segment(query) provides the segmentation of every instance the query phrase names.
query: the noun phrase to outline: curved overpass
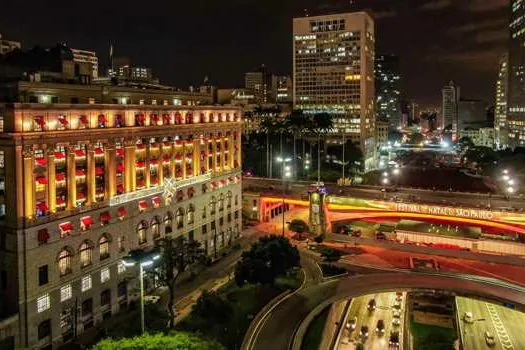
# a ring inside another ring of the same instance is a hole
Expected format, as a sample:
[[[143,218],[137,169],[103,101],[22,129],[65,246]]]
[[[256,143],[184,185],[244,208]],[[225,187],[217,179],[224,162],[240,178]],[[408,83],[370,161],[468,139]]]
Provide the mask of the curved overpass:
[[[291,349],[295,335],[299,328],[304,329],[304,320],[319,312],[326,306],[338,300],[355,297],[366,294],[396,290],[402,291],[425,290],[444,290],[467,296],[478,296],[489,300],[514,304],[525,311],[525,288],[495,279],[468,275],[435,273],[408,272],[406,273],[384,273],[347,277],[302,289],[285,299],[260,321],[253,334],[246,334],[250,338],[247,349],[263,350],[272,349]]]

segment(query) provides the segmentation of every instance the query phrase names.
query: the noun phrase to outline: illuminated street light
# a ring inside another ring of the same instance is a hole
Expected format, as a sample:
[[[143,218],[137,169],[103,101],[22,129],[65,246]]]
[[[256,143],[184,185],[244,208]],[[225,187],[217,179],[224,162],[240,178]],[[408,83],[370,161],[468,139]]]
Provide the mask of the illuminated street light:
[[[510,193],[514,193],[515,191],[515,189],[511,186],[510,185],[507,189],[507,192]]]
[[[502,179],[506,181],[507,181],[511,178],[507,175],[503,175]]]
[[[512,179],[509,179],[508,182],[509,185],[512,185],[516,182]]]
[[[389,179],[387,178],[383,178],[382,182],[384,183],[382,184],[386,184],[385,185],[389,183]]]
[[[505,168],[502,172],[504,173],[502,174],[508,174],[508,170],[506,169]]]
[[[388,173],[387,172],[383,172],[382,176],[383,175],[385,177],[389,176],[388,175]]]
[[[394,175],[399,175],[400,174],[400,170],[398,168],[394,168],[396,169],[392,169],[394,170],[392,171]]]
[[[276,159],[278,162],[282,162],[285,160],[281,157],[277,157]]]

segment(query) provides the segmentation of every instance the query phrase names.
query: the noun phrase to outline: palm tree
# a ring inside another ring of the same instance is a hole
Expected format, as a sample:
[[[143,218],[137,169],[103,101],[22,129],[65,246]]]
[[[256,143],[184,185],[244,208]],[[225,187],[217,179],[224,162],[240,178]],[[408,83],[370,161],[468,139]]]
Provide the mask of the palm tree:
[[[321,113],[317,113],[313,115],[312,122],[310,128],[311,132],[317,135],[317,148],[318,158],[317,162],[318,162],[317,166],[318,170],[317,169],[318,175],[318,183],[320,183],[320,170],[321,164],[320,147],[321,135],[325,136],[329,132],[333,129],[333,119],[331,115],[325,112]]]
[[[270,153],[270,135],[279,133],[281,142],[281,154],[282,152],[282,133],[285,131],[285,127],[280,119],[280,114],[281,110],[280,107],[263,108],[259,106],[254,110],[262,116],[260,127],[262,131],[266,133],[266,150],[267,172],[267,177],[272,177],[273,173],[271,165],[272,161]]]
[[[302,110],[293,110],[286,120],[286,129],[292,133],[293,137],[293,160],[292,164],[295,177],[297,170],[297,163],[296,165],[297,158],[296,143],[298,135],[302,138],[303,133],[309,128],[309,124],[310,120],[307,115],[304,114]],[[302,157],[304,158],[304,138],[303,141],[303,153]]]

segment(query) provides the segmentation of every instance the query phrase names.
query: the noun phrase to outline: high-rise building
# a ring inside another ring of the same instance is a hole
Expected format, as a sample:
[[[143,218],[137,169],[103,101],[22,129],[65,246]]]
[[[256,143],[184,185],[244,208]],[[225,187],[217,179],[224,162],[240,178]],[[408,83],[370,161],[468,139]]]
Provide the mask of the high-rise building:
[[[273,97],[273,101],[277,103],[291,103],[293,94],[293,86],[291,77],[286,75],[281,76],[273,75],[272,78],[272,83],[271,88]]]
[[[449,130],[452,135],[452,140],[457,140],[459,109],[460,91],[460,87],[456,85],[452,80],[451,82],[442,89],[442,118],[443,122],[442,125],[445,130]]]
[[[507,105],[507,117],[508,143],[509,147],[523,146],[525,143],[525,3],[521,0],[510,0],[510,20],[509,29],[510,33],[508,59],[508,82]]]
[[[293,18],[293,68],[294,108],[303,110],[307,113],[327,112],[334,116],[334,137],[338,137],[343,133],[354,142],[358,142],[364,155],[366,169],[374,165],[375,149],[374,75],[375,41],[374,21],[367,12],[355,12],[308,17]]]
[[[125,267],[120,260],[133,249],[152,249],[158,240],[167,236],[196,240],[213,260],[238,239],[241,229],[241,110],[236,107],[201,106],[152,104],[75,103],[18,103],[0,104],[1,127],[0,166],[0,348],[52,349],[126,308],[138,295],[137,269]],[[142,100],[149,100],[149,89],[132,89],[143,94]],[[79,85],[69,86],[71,96]]]
[[[396,130],[401,126],[400,123],[401,112],[400,107],[400,76],[399,57],[394,55],[388,54],[390,55],[377,55],[375,62],[375,78],[376,100],[376,116],[380,119],[389,121],[391,130]]]
[[[487,118],[487,111],[488,107],[487,103],[481,100],[468,99],[460,98],[458,105],[458,129],[459,131],[463,130],[467,128],[474,128],[487,127],[490,123]]]
[[[267,67],[263,63],[257,70],[253,72],[249,72],[245,73],[245,88],[253,91],[255,98],[256,103],[261,104],[268,103],[271,98],[272,76],[268,71]]]
[[[75,49],[71,49],[71,50],[73,54],[73,58],[74,62],[85,63],[91,64],[92,68],[92,77],[97,79],[98,75],[98,58],[95,51],[91,51]]]
[[[21,49],[21,43],[19,42],[3,39],[1,33],[0,36],[0,55],[3,55],[16,49]]]
[[[120,80],[135,83],[147,83],[156,84],[160,81],[154,77],[151,68],[147,67],[139,66],[132,65],[131,60],[127,57],[117,57],[112,60],[112,67],[108,70],[108,74],[110,77],[117,78]]]
[[[508,145],[507,113],[508,83],[508,55],[504,55],[500,61],[499,65],[498,76],[496,83],[495,105],[494,118],[495,139],[496,149],[505,149]]]

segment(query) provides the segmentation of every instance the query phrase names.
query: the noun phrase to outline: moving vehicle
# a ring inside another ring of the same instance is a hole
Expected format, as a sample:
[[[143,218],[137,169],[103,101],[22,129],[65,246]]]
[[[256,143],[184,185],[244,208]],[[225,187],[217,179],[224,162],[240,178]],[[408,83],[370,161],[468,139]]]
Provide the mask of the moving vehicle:
[[[397,331],[393,332],[391,332],[389,340],[389,349],[392,350],[398,350],[399,348],[399,332]]]
[[[376,308],[376,303],[375,299],[370,299],[368,303],[368,306],[367,307],[369,311],[370,312],[374,311]]]
[[[350,331],[351,331],[355,330],[357,321],[357,316],[354,317],[354,318],[346,323],[346,328]]]
[[[385,325],[383,320],[381,319],[377,321],[376,328],[376,332],[380,334],[380,335],[384,334],[385,330]]]
[[[484,335],[486,344],[491,347],[495,345],[495,339],[494,335],[492,335],[489,331],[485,331]]]
[[[401,301],[402,299],[403,293],[401,292],[396,292],[396,301]]]
[[[463,320],[467,323],[473,323],[474,321],[473,317],[473,313],[471,312],[465,312],[463,318]]]
[[[361,338],[365,339],[368,338],[368,334],[369,330],[368,326],[365,325],[361,327],[360,334],[359,334]]]
[[[393,317],[395,318],[399,318],[401,315],[401,311],[398,309],[393,309]]]
[[[398,317],[393,317],[392,320],[392,325],[395,326],[399,326],[401,322],[400,323],[400,318]]]

